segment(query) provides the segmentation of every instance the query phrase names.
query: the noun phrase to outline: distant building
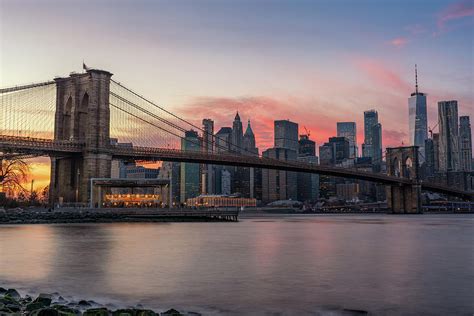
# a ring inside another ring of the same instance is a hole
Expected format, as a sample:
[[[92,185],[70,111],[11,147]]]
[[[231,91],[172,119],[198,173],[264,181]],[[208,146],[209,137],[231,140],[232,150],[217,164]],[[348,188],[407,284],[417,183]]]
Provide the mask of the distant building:
[[[180,163],[180,199],[181,203],[185,203],[187,199],[198,196],[200,193],[200,165],[196,163]],[[198,137],[198,133],[195,130],[185,131],[185,137],[181,141],[181,149],[185,151],[201,151],[201,146],[200,141]]]
[[[425,151],[425,161],[423,167],[423,171],[424,169],[423,175],[424,177],[431,176],[434,174],[435,170],[435,155],[434,142],[432,138],[429,138],[425,140],[425,147],[424,145]]]
[[[349,141],[349,158],[355,158],[359,155],[358,154],[357,135],[356,124],[355,122],[337,122],[337,136],[340,137],[346,137]]]
[[[378,124],[378,112],[374,110],[369,110],[364,112],[364,142],[362,146],[363,156],[364,157],[373,157],[374,153],[373,148],[373,130],[374,132],[373,126],[377,124]]]
[[[256,207],[256,199],[252,198],[243,198],[234,196],[222,195],[201,195],[195,198],[191,198],[187,200],[187,205],[194,207],[207,207],[205,208],[214,207]]]
[[[345,137],[330,137],[329,140],[329,144],[334,144],[334,162],[335,164],[339,164],[350,157],[350,149],[349,140]]]
[[[230,172],[228,171],[231,167],[219,165],[215,165],[215,175],[214,192],[217,194],[231,194],[231,189],[230,187],[231,183],[231,179]],[[217,153],[228,153],[231,151],[232,141],[232,127],[223,127],[215,134],[215,140],[216,144],[215,149]],[[225,191],[222,189],[225,188]]]
[[[439,137],[439,133],[433,133],[432,140],[433,138],[433,146],[434,158],[433,162],[434,172],[438,172],[439,170],[439,152],[440,146]]]
[[[239,113],[237,112],[233,122],[232,133],[231,140],[232,144],[232,148],[231,148],[233,152],[240,153],[242,152],[243,144],[243,130],[242,123],[240,119]]]
[[[470,116],[461,116],[460,119],[459,137],[460,139],[460,169],[463,171],[472,171],[472,137],[470,121]]]
[[[274,148],[283,148],[292,150],[298,153],[298,124],[287,120],[275,120],[274,123]]]
[[[439,133],[439,169],[441,172],[452,171],[460,171],[459,154],[459,138],[458,115],[458,106],[457,101],[453,100],[451,101],[442,101],[438,102],[438,111]]]
[[[202,151],[208,153],[213,153],[215,149],[214,125],[214,121],[210,119],[203,119],[202,123],[203,127],[202,147]],[[215,165],[202,164],[202,183],[201,185],[203,194],[211,194],[215,193]]]
[[[425,157],[425,141],[428,137],[427,111],[427,107],[426,94],[418,91],[417,70],[415,64],[415,92],[413,92],[408,100],[409,116],[409,137],[410,145],[414,146],[418,146],[420,151],[419,160],[421,164],[424,161]]]
[[[271,169],[262,169],[262,199],[264,203],[280,200],[297,200],[297,176],[295,172],[291,172]],[[284,148],[270,148],[263,152],[263,157],[286,161],[297,160],[297,152],[293,150]]]
[[[297,175],[297,192],[298,200],[304,202],[316,202],[319,197],[319,175],[310,173],[306,173],[298,172]],[[309,135],[300,135],[299,143],[298,156],[298,161],[316,165],[318,164],[318,158],[316,155],[316,143],[309,139]]]
[[[326,165],[326,166],[335,164],[335,155],[336,151],[335,149],[335,145],[336,144],[327,142],[328,143],[325,143],[319,147],[319,155],[320,165]]]
[[[259,186],[261,187],[261,172],[255,172],[255,168],[247,168],[242,167],[237,170],[241,173],[240,177],[241,179],[242,195],[243,197],[254,198],[256,197],[256,187]],[[245,132],[243,138],[243,154],[250,156],[258,156],[258,149],[256,146],[255,136],[253,131],[251,127],[250,120],[248,120],[248,124]],[[260,175],[260,180],[256,177]]]
[[[382,126],[379,122],[372,127],[372,157],[373,171],[375,172],[379,172],[381,171],[382,161]]]
[[[339,199],[342,199],[346,201],[352,201],[358,199],[359,191],[359,184],[355,183],[338,183],[340,184],[336,184],[336,194]]]
[[[310,140],[308,135],[300,135],[300,138],[298,142],[298,155],[299,157],[308,156],[316,156],[316,144],[314,141]]]

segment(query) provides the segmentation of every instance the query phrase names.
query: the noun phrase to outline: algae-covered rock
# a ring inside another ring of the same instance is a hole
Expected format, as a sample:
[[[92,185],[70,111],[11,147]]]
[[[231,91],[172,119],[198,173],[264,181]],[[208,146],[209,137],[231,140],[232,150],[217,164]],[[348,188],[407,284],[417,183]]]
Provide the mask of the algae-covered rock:
[[[59,313],[59,315],[64,316],[70,316],[81,315],[81,312],[75,309],[71,308],[67,306],[57,304],[52,306],[52,308],[56,309]]]
[[[37,302],[33,302],[26,305],[26,310],[28,311],[32,311],[41,309],[45,307],[46,306],[42,303]]]
[[[137,312],[137,310],[135,309],[120,309],[115,311],[111,314],[114,316],[136,316]]]
[[[21,297],[18,291],[14,289],[8,289],[4,295],[6,296],[4,297],[8,296],[12,298],[17,301],[21,298]]]
[[[178,311],[174,309],[170,309],[162,313],[161,314],[161,315],[166,316],[183,316],[183,314],[182,314]]]
[[[154,311],[145,309],[146,310],[138,310],[136,316],[155,316],[157,315]]]
[[[28,315],[33,316],[59,316],[59,312],[55,309],[51,308],[42,308],[33,311]]]
[[[50,305],[52,301],[52,295],[50,294],[46,294],[42,293],[32,302],[36,303],[40,303],[43,304],[44,307],[50,306]]]
[[[86,310],[83,314],[83,316],[108,316],[109,314],[109,312],[107,308],[93,308]]]

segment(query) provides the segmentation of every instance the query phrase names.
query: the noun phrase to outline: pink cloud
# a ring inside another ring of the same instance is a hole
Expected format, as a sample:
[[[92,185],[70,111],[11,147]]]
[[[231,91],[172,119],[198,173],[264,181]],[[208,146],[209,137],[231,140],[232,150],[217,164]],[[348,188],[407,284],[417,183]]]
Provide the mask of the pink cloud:
[[[400,37],[392,39],[389,43],[393,46],[397,48],[401,48],[405,46],[408,42],[408,39],[404,37]]]
[[[369,59],[363,58],[365,59],[356,59],[354,63],[357,69],[363,73],[375,84],[380,87],[385,89],[389,88],[393,91],[406,95],[412,88],[409,84],[400,77],[392,68],[392,67],[382,62],[377,60]]]
[[[439,13],[437,20],[437,24],[439,31],[445,30],[447,24],[451,21],[460,19],[465,17],[474,16],[474,2],[471,0],[465,0],[453,4],[447,7],[446,9]]]

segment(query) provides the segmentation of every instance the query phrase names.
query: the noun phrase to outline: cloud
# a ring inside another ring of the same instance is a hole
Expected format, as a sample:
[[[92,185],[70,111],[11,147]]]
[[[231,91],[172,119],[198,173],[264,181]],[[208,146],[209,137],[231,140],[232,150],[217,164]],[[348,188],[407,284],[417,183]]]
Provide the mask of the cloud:
[[[399,76],[395,71],[393,67],[381,61],[372,59],[364,58],[354,59],[354,64],[358,70],[364,74],[375,84],[385,89],[389,88],[393,91],[404,94],[406,95],[411,89],[410,85]]]
[[[401,48],[405,46],[408,42],[408,39],[404,37],[398,37],[393,39],[388,43],[393,46],[397,48]]]
[[[474,1],[470,0],[465,0],[452,4],[438,14],[437,21],[438,32],[436,34],[440,32],[445,31],[447,28],[448,23],[452,22],[452,21],[461,19],[467,17],[474,16]]]

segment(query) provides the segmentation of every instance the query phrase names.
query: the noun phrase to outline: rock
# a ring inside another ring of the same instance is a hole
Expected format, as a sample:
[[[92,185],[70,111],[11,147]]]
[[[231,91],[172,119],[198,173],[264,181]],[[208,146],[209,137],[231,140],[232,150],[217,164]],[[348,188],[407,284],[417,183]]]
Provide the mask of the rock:
[[[59,312],[59,315],[64,316],[70,316],[81,315],[80,311],[77,310],[63,305],[56,304],[51,307],[55,309]]]
[[[161,315],[172,316],[183,316],[183,314],[182,314],[178,311],[174,309],[170,309],[162,313],[161,314]]]
[[[85,300],[80,300],[78,303],[79,306],[84,307],[90,307],[91,305],[90,303]]]
[[[19,292],[14,289],[8,289],[5,294],[5,296],[8,296],[12,298],[17,301],[22,297],[20,296]]]
[[[138,310],[136,316],[155,316],[157,315],[154,311],[145,309],[143,310]]]
[[[117,310],[112,313],[113,316],[136,316],[138,310],[130,308],[128,309],[121,309]]]
[[[33,311],[41,309],[45,307],[44,304],[37,302],[33,302],[26,305],[26,310],[29,311]]]
[[[109,312],[107,308],[93,308],[86,310],[83,314],[83,316],[108,316],[109,314]]]
[[[41,308],[43,309],[39,309],[35,310],[28,315],[30,316],[59,316],[59,312],[55,309],[51,308]]]
[[[32,302],[35,303],[39,303],[43,304],[43,308],[44,307],[50,306],[50,305],[52,301],[52,295],[50,294],[46,294],[42,293]]]
[[[8,305],[4,306],[13,312],[19,312],[21,308],[21,305],[17,304],[6,304]]]
[[[0,295],[4,295],[7,291],[5,288],[1,287],[0,288]]]

